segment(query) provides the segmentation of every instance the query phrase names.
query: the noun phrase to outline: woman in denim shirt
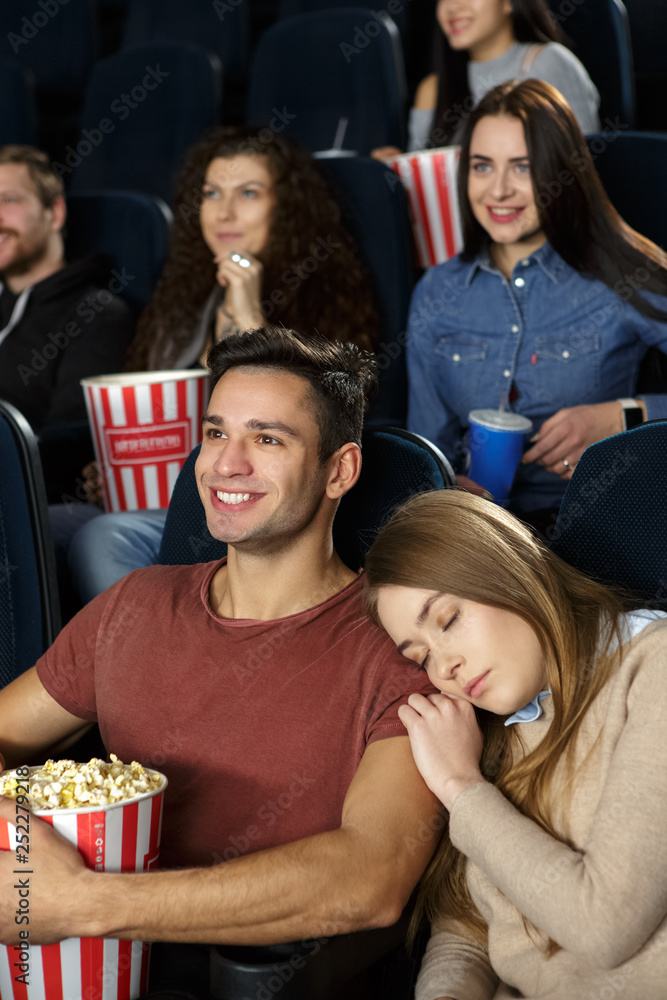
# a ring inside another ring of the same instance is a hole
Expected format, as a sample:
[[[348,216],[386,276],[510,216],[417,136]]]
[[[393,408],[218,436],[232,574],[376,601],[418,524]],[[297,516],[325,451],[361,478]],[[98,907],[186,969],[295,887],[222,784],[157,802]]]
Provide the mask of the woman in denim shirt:
[[[633,401],[639,365],[650,345],[667,350],[667,254],[626,225],[606,197],[582,134],[567,103],[553,87],[539,80],[505,83],[491,90],[471,115],[462,142],[458,180],[465,248],[460,255],[428,271],[416,287],[411,306],[407,355],[409,382],[408,427],[435,442],[463,473],[468,412],[475,408],[493,408],[504,405],[532,419],[534,435],[520,465],[511,495],[511,508],[522,513],[557,507],[576,464],[586,446],[644,420],[667,417],[667,395],[647,395]],[[460,485],[481,492],[466,476],[459,476]]]

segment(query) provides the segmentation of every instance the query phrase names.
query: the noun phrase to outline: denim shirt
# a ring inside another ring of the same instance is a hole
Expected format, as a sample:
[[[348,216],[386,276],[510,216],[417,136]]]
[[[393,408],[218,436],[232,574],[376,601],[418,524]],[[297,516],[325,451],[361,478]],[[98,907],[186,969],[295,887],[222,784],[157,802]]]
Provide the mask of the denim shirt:
[[[564,407],[598,403],[634,395],[639,365],[649,346],[655,345],[667,353],[667,323],[644,317],[605,284],[572,269],[547,242],[534,253],[518,262],[508,280],[484,252],[471,262],[456,257],[427,271],[415,289],[410,310],[407,350],[409,387],[408,428],[438,444],[459,472],[465,472],[465,437],[470,409],[498,407],[515,386],[510,409],[531,419],[535,434],[546,419]],[[511,496],[512,508],[525,511],[558,505],[568,482],[536,464],[520,465]],[[644,395],[648,419],[667,417],[667,395]],[[646,299],[667,313],[667,298],[644,292]]]

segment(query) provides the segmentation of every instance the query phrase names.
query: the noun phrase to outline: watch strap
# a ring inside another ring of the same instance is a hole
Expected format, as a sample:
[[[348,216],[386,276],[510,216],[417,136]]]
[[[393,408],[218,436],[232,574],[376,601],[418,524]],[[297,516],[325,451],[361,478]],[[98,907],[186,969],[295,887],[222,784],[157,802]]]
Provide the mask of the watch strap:
[[[623,398],[618,400],[622,407],[623,412],[624,430],[630,430],[644,422],[644,418],[642,409],[638,404],[636,399],[632,398]]]

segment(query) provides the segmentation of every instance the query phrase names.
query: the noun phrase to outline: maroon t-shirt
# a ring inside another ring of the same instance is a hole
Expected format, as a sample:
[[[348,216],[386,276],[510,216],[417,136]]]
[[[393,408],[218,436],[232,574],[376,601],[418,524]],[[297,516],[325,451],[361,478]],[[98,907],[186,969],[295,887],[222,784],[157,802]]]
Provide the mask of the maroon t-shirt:
[[[126,763],[135,760],[167,774],[160,866],[208,865],[339,827],[345,795],[367,745],[382,738],[407,735],[396,713],[410,692],[435,690],[396,650],[390,639],[363,615],[361,577],[321,604],[294,615],[271,621],[222,619],[213,612],[208,601],[209,583],[220,562],[190,566],[155,566],[132,572],[85,607],[65,628],[37,665],[38,676],[49,694],[68,711],[81,718],[98,721],[106,747]]]

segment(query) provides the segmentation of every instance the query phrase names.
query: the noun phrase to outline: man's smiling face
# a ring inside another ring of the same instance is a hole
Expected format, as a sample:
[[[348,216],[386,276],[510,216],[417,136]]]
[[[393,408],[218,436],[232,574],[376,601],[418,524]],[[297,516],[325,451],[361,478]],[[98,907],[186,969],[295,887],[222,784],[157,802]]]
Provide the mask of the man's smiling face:
[[[247,551],[260,551],[266,554],[288,548],[293,538],[307,529],[326,500],[328,464],[321,465],[318,460],[319,430],[307,380],[286,371],[247,367],[232,369],[224,374],[215,386],[203,423],[203,440],[195,471],[200,496],[206,512],[208,528],[213,537]]]
[[[51,234],[61,228],[53,210],[44,206],[37,193],[25,164],[3,163],[0,167],[0,273],[7,275],[26,273],[46,256]]]

